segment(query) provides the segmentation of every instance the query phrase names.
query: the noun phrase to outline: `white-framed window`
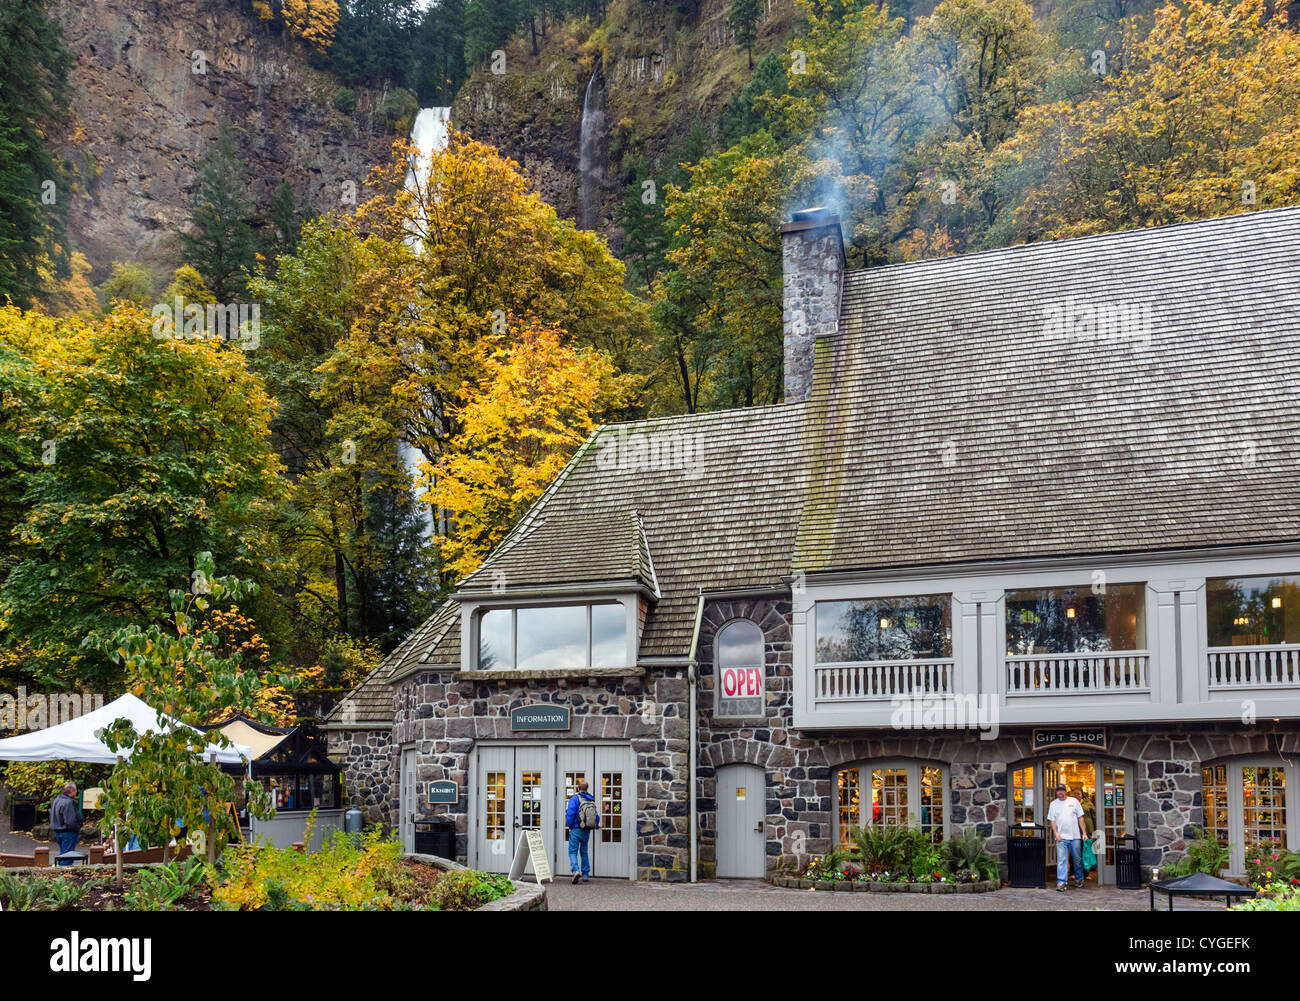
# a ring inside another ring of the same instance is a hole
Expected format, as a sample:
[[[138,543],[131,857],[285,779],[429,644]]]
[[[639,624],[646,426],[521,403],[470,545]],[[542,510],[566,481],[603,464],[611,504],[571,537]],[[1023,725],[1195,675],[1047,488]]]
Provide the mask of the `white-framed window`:
[[[920,827],[936,844],[947,838],[949,766],[939,762],[898,759],[870,761],[844,765],[836,770],[837,822],[837,839],[841,845],[853,845],[852,828],[875,825]]]
[[[1146,595],[1143,583],[1112,583],[1100,588],[1085,586],[1007,590],[1005,598],[1006,649],[1009,655],[1046,655],[1146,650],[1147,646],[1145,616]]]
[[[952,658],[952,599],[950,593],[889,598],[869,598],[838,601],[818,601],[815,606],[816,660],[818,664],[908,661]]]
[[[715,643],[715,716],[722,718],[758,717],[763,715],[765,702],[765,642],[761,628],[749,619],[736,619],[727,623],[718,631]]]
[[[1300,644],[1300,574],[1258,577],[1206,578],[1207,639],[1209,647],[1259,646]]]
[[[481,670],[504,669],[529,670],[627,666],[627,614],[621,602],[535,605],[480,610],[476,617],[477,667]]]
[[[1202,765],[1202,792],[1203,826],[1232,848],[1230,865],[1233,872],[1244,873],[1246,853],[1261,845],[1289,847],[1292,841],[1288,833],[1288,766],[1279,759],[1264,757],[1247,757],[1214,762]]]

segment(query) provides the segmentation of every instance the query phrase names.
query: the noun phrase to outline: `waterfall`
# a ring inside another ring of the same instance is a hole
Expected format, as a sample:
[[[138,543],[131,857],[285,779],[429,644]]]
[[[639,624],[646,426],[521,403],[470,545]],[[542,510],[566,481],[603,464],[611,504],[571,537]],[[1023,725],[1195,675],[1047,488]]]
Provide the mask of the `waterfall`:
[[[416,151],[416,159],[406,178],[406,189],[427,183],[433,154],[445,149],[448,142],[450,123],[450,107],[431,107],[421,109],[413,123],[410,140]],[[419,482],[420,471],[418,467],[424,456],[416,447],[404,440],[399,443],[400,459],[414,481]],[[431,517],[425,517],[422,535],[427,538],[431,535],[435,526]],[[408,243],[418,254],[421,248],[419,238],[413,234],[406,239]],[[437,513],[441,523],[441,512]]]
[[[584,97],[579,143],[579,225],[585,229],[596,229],[600,221],[600,198],[604,172],[601,154],[601,143],[605,130],[604,91],[600,81],[601,67],[598,62],[586,89]]]

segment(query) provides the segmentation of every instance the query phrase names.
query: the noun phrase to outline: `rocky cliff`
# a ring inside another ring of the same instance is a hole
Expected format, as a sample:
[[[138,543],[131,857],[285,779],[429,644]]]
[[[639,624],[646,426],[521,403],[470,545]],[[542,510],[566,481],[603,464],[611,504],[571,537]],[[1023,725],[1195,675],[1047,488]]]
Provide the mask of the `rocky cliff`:
[[[246,166],[251,196],[264,207],[283,178],[291,182],[299,202],[319,212],[338,206],[347,180],[359,190],[369,169],[387,154],[393,133],[410,123],[385,126],[378,109],[385,95],[358,91],[355,112],[345,116],[332,105],[338,83],[329,75],[310,68],[301,47],[245,15],[226,0],[61,0],[54,7],[76,62],[71,74],[72,114],[55,147],[78,180],[67,201],[69,242],[87,255],[94,268],[92,280],[102,280],[114,260],[141,260],[163,277],[179,262],[175,234],[188,214],[200,160],[213,145],[223,124],[230,127]]]
[[[576,219],[580,216],[580,132],[584,99],[593,76],[604,89],[604,133],[599,144],[602,162],[594,167],[602,188],[596,228],[610,234],[617,250],[618,235],[613,225],[613,212],[625,180],[622,166],[633,157],[644,156],[653,174],[666,168],[665,156],[696,120],[713,133],[722,105],[751,78],[745,51],[734,44],[726,19],[731,0],[705,0],[689,15],[676,14],[669,4],[648,4],[640,0],[612,0],[601,23],[581,18],[549,26],[534,56],[528,31],[506,48],[504,64],[480,66],[461,89],[452,111],[452,124],[497,147],[517,161],[545,199],[563,215]],[[755,59],[770,50],[782,51],[794,20],[793,0],[764,0]]]

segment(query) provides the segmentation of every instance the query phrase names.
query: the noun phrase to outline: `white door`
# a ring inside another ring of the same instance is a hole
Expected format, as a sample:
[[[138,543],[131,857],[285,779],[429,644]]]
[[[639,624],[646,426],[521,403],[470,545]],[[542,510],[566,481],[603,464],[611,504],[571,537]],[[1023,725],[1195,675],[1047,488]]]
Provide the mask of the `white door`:
[[[631,749],[627,747],[601,746],[594,749],[596,784],[592,792],[597,798],[601,816],[601,827],[592,835],[592,845],[595,849],[593,860],[593,875],[628,878],[635,877],[634,850],[636,833],[633,792],[636,777]]]
[[[569,830],[566,823],[566,811],[569,800],[576,794],[578,780],[584,780],[589,784],[589,793],[595,785],[594,758],[592,747],[576,747],[557,745],[555,752],[557,779],[555,842],[556,847],[555,870],[558,876],[571,876],[573,871],[570,865],[568,853],[568,840]],[[589,842],[589,851],[594,869],[596,841]]]
[[[513,793],[516,786],[513,748],[481,747],[477,754],[478,769],[476,815],[477,819],[476,844],[476,868],[488,872],[509,873],[517,838],[514,827]]]
[[[717,878],[762,878],[765,874],[766,857],[765,810],[765,775],[762,769],[752,765],[729,765],[718,769],[715,782],[715,794],[717,810],[716,871]]]
[[[406,852],[414,852],[414,823],[417,803],[416,788],[416,756],[414,747],[408,747],[402,751],[401,784],[399,799],[401,812],[400,821],[401,838]]]
[[[514,753],[516,795],[514,799],[515,808],[511,845],[517,846],[521,832],[531,830],[542,831],[547,856],[554,857],[553,821],[553,781],[549,765],[550,751],[545,745],[540,747],[517,748]],[[531,858],[525,869],[525,874],[534,874]]]

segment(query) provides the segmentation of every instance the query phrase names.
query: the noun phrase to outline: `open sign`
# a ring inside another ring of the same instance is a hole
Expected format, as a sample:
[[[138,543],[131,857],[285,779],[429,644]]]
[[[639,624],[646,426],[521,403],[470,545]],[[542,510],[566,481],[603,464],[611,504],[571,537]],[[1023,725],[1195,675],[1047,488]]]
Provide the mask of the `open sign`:
[[[748,715],[761,715],[763,704],[763,667],[725,667],[719,669],[718,678],[719,711],[723,714]]]

